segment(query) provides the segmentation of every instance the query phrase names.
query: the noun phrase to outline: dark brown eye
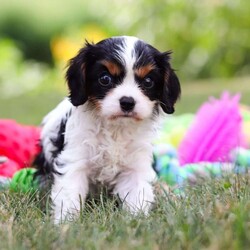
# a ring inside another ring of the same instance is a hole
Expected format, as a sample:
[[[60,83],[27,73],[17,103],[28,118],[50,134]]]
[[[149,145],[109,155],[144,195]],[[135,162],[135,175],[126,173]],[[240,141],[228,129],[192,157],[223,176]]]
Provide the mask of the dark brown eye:
[[[98,80],[101,85],[104,86],[110,86],[112,83],[112,79],[110,75],[106,73],[103,73],[99,78]]]
[[[153,87],[155,83],[154,82],[150,77],[146,77],[143,81],[143,85],[144,87],[149,89]]]

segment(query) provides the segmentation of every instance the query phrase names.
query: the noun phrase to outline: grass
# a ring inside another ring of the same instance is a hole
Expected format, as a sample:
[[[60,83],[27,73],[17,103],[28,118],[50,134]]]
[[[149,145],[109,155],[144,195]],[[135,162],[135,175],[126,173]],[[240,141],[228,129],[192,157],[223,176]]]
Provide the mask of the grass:
[[[0,249],[108,249],[228,249],[248,249],[250,242],[250,201],[249,176],[239,176],[235,175],[221,180],[214,180],[188,187],[184,190],[185,196],[171,196],[167,194],[157,197],[157,205],[155,209],[148,217],[140,216],[134,217],[115,207],[112,200],[92,204],[83,210],[81,218],[70,223],[54,226],[47,215],[40,208],[40,200],[33,196],[5,191],[0,193]]]
[[[212,96],[219,97],[224,90],[228,91],[231,93],[241,93],[241,102],[245,104],[250,105],[250,98],[249,100],[250,92],[250,77],[243,77],[245,78],[223,79],[214,79],[202,80],[194,82],[189,82],[182,84],[182,96],[180,102],[177,103],[176,108],[177,114],[189,112],[195,112],[200,105],[204,102],[208,100],[208,97]]]
[[[0,118],[7,118],[14,119],[21,123],[39,125],[43,117],[59,103],[63,99],[63,94],[59,92],[42,92],[40,93],[33,92],[22,95],[6,99],[0,99]]]
[[[78,220],[55,227],[41,205],[45,203],[46,199],[37,195],[17,193],[6,190],[0,192],[0,249],[115,249],[219,249],[248,249],[250,244],[250,200],[249,175],[235,175],[221,179],[207,180],[208,181],[192,186],[187,186],[184,191],[185,196],[174,196],[167,194],[157,197],[157,205],[155,210],[147,217],[142,216],[134,217],[119,209],[114,207],[114,200],[102,201],[105,197],[101,197],[101,202],[97,203],[93,202],[92,206],[87,206]],[[0,118],[12,118],[27,124],[39,124],[43,116],[57,104],[64,94],[60,92],[38,92],[34,91],[18,97],[7,99],[0,99]],[[249,78],[242,79],[205,81],[187,83],[182,86],[183,91],[182,98],[176,108],[178,114],[186,112],[195,112],[201,103],[211,95],[219,96],[224,89],[234,92],[242,92],[242,101],[250,105],[250,89]]]

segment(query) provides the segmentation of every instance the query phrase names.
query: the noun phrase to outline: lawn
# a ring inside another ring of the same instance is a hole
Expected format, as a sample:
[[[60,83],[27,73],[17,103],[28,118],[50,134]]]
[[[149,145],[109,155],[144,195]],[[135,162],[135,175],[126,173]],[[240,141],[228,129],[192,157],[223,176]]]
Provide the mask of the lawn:
[[[182,96],[181,101],[177,104],[176,108],[177,114],[188,112],[195,112],[199,106],[211,96],[219,97],[223,91],[227,90],[231,93],[241,93],[241,102],[245,104],[250,105],[250,77],[244,77],[246,78],[222,79],[202,80],[194,82],[189,82],[182,84]]]
[[[49,217],[46,206],[40,204],[47,204],[47,198],[38,195],[15,193],[8,190],[0,191],[0,249],[106,249],[244,249],[248,249],[250,244],[250,192],[249,183],[250,179],[248,175],[233,175],[219,179],[207,180],[192,186],[183,187],[183,195],[175,195],[171,193],[165,193],[157,196],[157,204],[155,210],[147,217],[142,216],[134,217],[119,209],[114,207],[114,201],[101,196],[99,202],[90,202],[82,212],[82,216],[76,221],[58,226],[54,226]],[[12,118],[27,124],[39,124],[43,116],[61,100],[66,92],[43,91],[39,92],[34,90],[21,96],[7,99],[0,99],[0,118]],[[226,89],[233,93],[242,92],[242,102],[250,105],[250,90],[249,77],[230,80],[209,80],[183,84],[181,101],[176,106],[177,114],[196,111],[200,104],[211,95],[219,96],[222,91]]]
[[[70,223],[54,226],[47,215],[41,210],[40,200],[33,196],[7,192],[0,192],[0,249],[95,249],[216,249],[249,249],[250,239],[250,200],[249,177],[245,176],[234,176],[223,179],[209,181],[184,189],[184,196],[175,196],[167,194],[158,197],[156,209],[148,217],[140,216],[134,217],[115,207],[112,200],[105,201],[105,197],[100,197],[100,201],[91,203],[83,210],[81,218]]]

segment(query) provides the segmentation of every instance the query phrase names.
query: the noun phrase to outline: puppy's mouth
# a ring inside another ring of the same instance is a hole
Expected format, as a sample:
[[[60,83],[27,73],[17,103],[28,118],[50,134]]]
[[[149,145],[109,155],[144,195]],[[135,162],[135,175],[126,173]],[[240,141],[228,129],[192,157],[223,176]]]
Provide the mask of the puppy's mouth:
[[[112,115],[110,119],[115,120],[120,118],[121,119],[133,119],[139,121],[143,120],[142,119],[141,116],[140,118],[136,112],[121,112],[113,115]]]

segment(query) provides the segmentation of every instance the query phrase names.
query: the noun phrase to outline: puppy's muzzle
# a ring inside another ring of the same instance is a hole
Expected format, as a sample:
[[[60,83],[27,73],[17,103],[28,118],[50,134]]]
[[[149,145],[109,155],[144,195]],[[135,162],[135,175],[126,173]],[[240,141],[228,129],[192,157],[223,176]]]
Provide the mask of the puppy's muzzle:
[[[120,102],[120,106],[122,111],[127,113],[133,111],[136,102],[135,102],[134,98],[125,96],[124,96],[119,100]]]

